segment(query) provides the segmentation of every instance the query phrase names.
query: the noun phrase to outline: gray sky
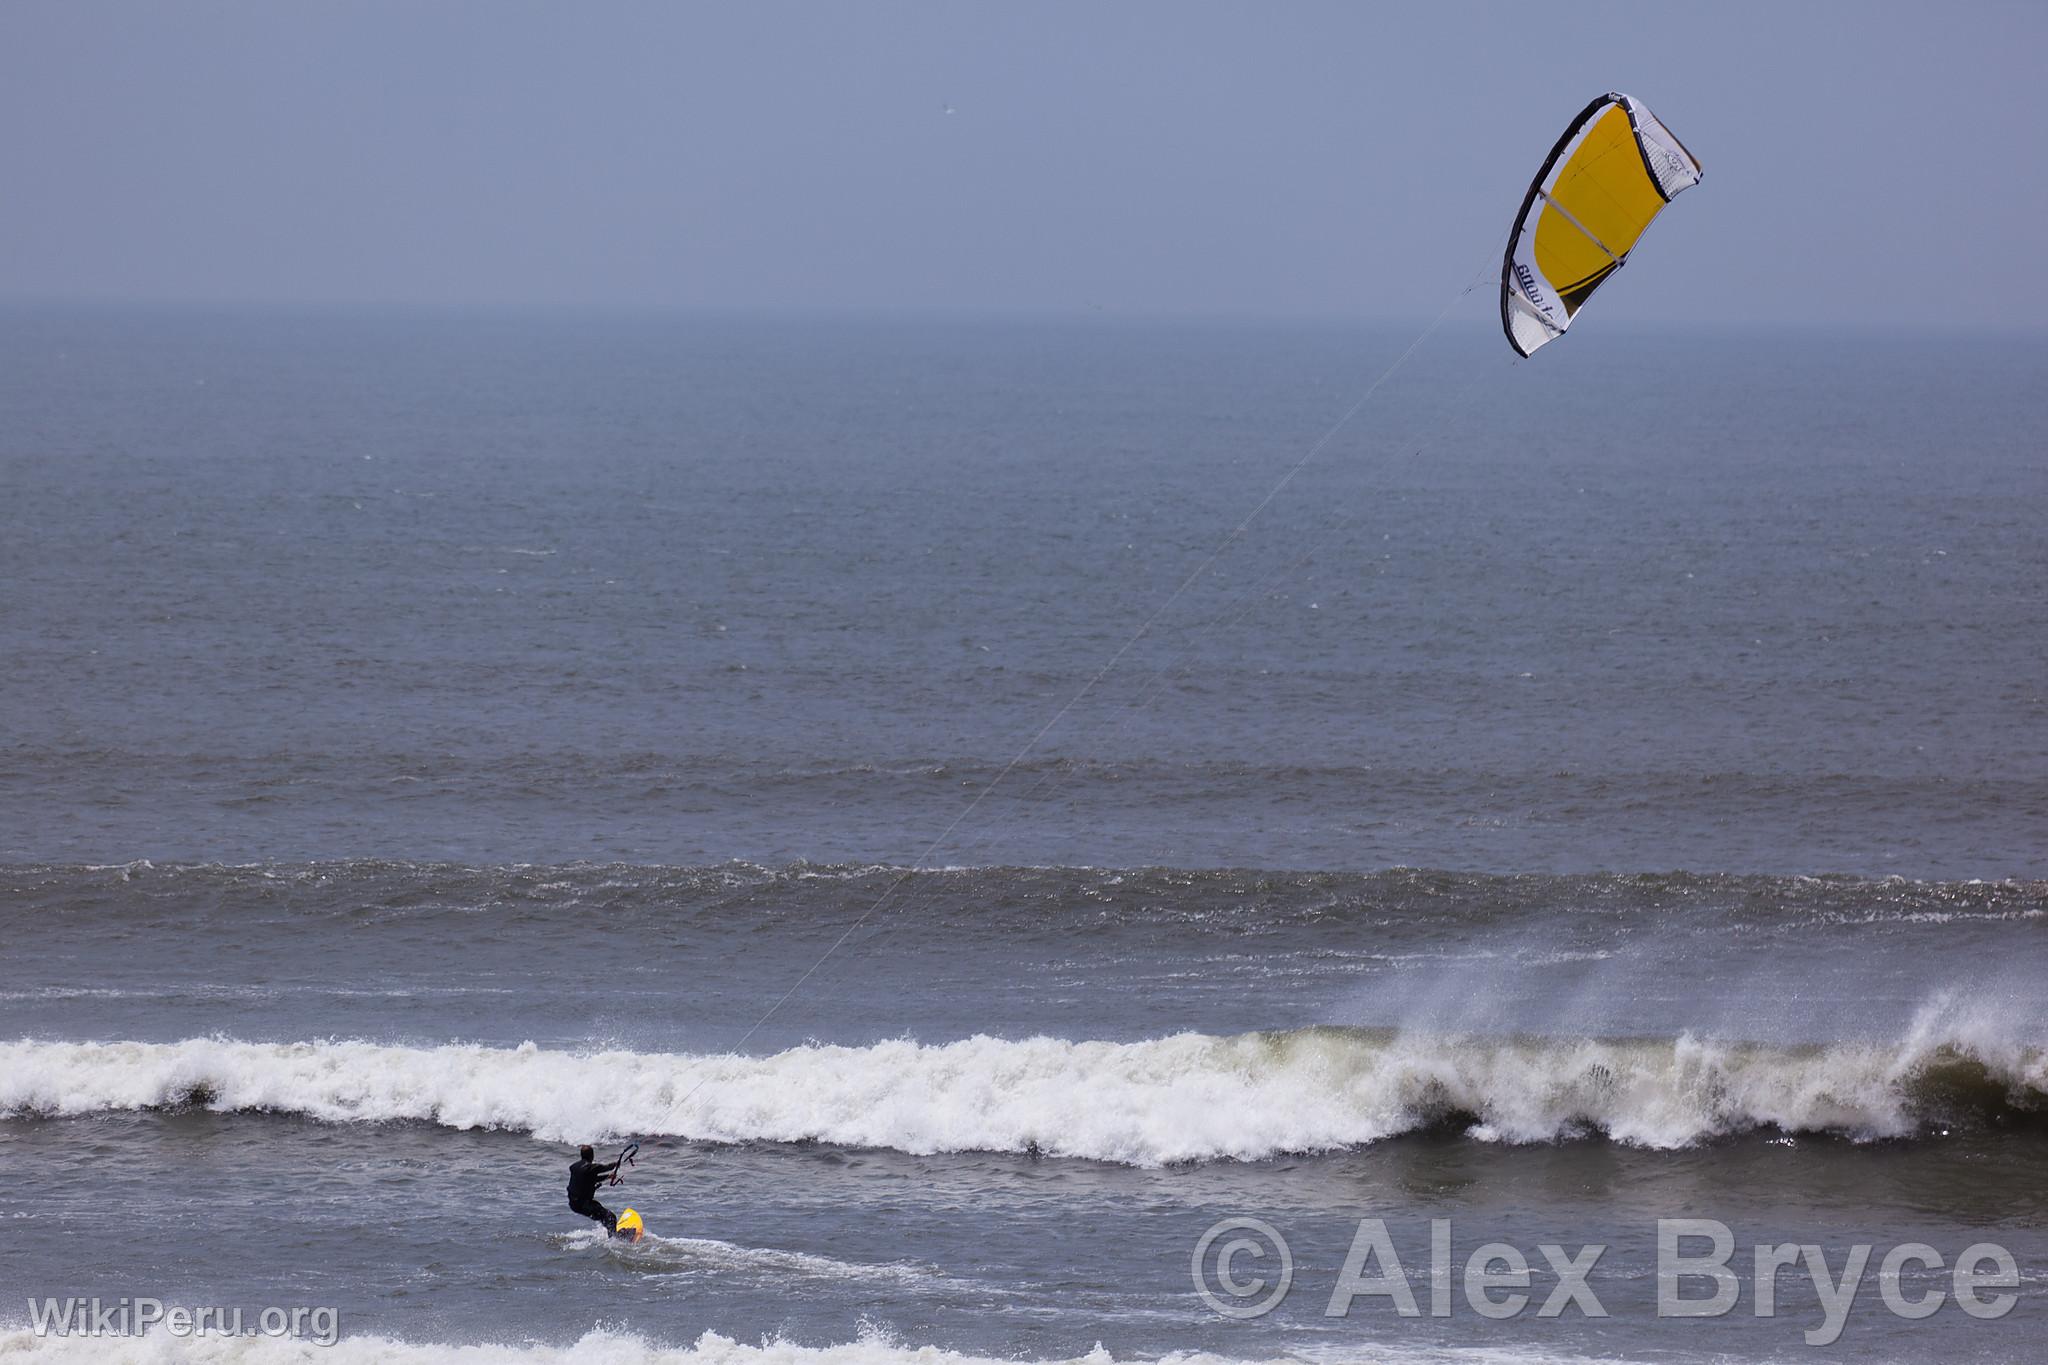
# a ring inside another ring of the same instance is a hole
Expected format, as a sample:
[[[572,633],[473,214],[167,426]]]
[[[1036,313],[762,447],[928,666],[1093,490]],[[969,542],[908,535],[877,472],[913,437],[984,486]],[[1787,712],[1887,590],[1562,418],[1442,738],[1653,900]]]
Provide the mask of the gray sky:
[[[809,309],[1026,310],[1410,317],[1434,314],[1472,273],[1495,263],[1525,184],[1572,113],[1610,87],[1642,97],[1702,159],[1706,180],[1668,210],[1599,307],[1609,319],[2043,325],[2048,179],[2041,148],[2048,125],[2048,4],[1630,4],[784,3],[172,3],[0,0],[0,297]]]

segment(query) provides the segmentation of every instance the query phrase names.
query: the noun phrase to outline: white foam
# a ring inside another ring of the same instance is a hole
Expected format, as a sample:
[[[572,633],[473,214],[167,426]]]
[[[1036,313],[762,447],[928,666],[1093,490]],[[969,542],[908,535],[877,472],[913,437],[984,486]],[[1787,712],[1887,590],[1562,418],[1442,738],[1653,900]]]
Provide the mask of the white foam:
[[[892,1284],[909,1289],[949,1286],[970,1288],[986,1295],[990,1287],[953,1278],[933,1267],[907,1262],[853,1262],[788,1250],[748,1247],[716,1239],[661,1236],[650,1232],[635,1242],[619,1241],[593,1228],[560,1234],[556,1244],[585,1251],[598,1249],[645,1269],[685,1272],[701,1271],[723,1279],[752,1276],[781,1285],[791,1278],[857,1281],[863,1284]]]
[[[709,1331],[688,1346],[665,1346],[626,1331],[595,1329],[571,1344],[414,1344],[376,1336],[348,1334],[345,1321],[340,1341],[328,1346],[259,1336],[171,1338],[159,1330],[141,1338],[36,1338],[28,1329],[0,1330],[0,1359],[101,1365],[428,1365],[1021,1365],[932,1346],[903,1346],[878,1333],[841,1345],[807,1346],[771,1340],[750,1346]],[[1585,1357],[1557,1349],[1400,1346],[1363,1342],[1354,1347],[1313,1353],[1318,1365],[1347,1365],[1351,1362],[1442,1362],[1446,1365],[1542,1365],[1590,1359],[1620,1365],[1612,1355]],[[1173,1354],[1158,1358],[1116,1357],[1099,1344],[1084,1356],[1022,1365],[1218,1365],[1254,1365],[1206,1353]],[[1301,1365],[1300,1358],[1282,1358],[1267,1365]]]
[[[1910,1135],[1922,1122],[1914,1085],[1932,1066],[1969,1060],[2012,1090],[2048,1094],[2048,1050],[1938,1001],[1898,1040],[1790,1048],[1697,1039],[1631,1040],[1510,1038],[1324,1029],[1219,1037],[1191,1033],[1132,1043],[978,1037],[940,1045],[897,1040],[865,1047],[809,1045],[762,1058],[451,1044],[416,1048],[346,1040],[281,1044],[210,1038],[171,1043],[19,1041],[0,1045],[0,1113],[65,1116],[181,1105],[293,1113],[331,1122],[425,1120],[451,1127],[519,1130],[560,1143],[628,1134],[722,1141],[817,1141],[922,1154],[977,1150],[1043,1153],[1148,1166],[1220,1158],[1252,1160],[1366,1144],[1456,1115],[1476,1116],[1475,1138],[1536,1143],[1594,1129],[1626,1143],[1665,1149],[1760,1127],[1878,1137]]]

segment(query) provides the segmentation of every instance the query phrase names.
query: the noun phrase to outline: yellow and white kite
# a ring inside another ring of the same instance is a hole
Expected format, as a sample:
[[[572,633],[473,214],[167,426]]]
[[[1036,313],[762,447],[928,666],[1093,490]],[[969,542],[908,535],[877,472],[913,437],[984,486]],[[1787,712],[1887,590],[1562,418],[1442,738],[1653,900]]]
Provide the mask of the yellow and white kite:
[[[1580,112],[1553,148],[1524,198],[1503,260],[1501,319],[1510,344],[1524,357],[1563,334],[1586,299],[1627,260],[1630,252],[1666,203],[1702,178],[1699,163],[1647,107],[1626,94],[1606,93]]]

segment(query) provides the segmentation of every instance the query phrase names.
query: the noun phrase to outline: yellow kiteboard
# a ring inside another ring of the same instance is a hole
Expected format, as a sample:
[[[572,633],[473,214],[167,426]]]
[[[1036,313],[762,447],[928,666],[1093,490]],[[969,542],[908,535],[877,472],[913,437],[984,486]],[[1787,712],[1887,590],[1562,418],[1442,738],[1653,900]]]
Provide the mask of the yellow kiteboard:
[[[627,1208],[619,1216],[612,1236],[617,1239],[633,1242],[637,1242],[645,1236],[644,1224],[641,1216],[635,1209]]]

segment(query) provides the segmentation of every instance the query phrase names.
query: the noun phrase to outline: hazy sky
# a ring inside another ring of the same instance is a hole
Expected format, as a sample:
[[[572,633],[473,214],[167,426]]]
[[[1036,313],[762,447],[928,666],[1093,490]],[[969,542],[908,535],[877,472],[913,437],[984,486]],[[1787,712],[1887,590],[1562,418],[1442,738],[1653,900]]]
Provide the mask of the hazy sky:
[[[0,0],[0,297],[623,305],[707,308],[1028,310],[1412,317],[1433,314],[1475,271],[1496,265],[1519,196],[1562,126],[1594,94],[1617,88],[1645,99],[1702,160],[1706,180],[1669,209],[1600,306],[1608,318],[2043,325],[2047,320],[2048,4],[1576,3],[728,3],[217,3]]]

